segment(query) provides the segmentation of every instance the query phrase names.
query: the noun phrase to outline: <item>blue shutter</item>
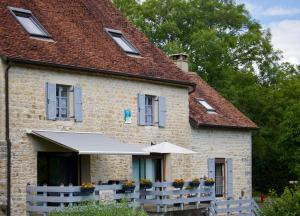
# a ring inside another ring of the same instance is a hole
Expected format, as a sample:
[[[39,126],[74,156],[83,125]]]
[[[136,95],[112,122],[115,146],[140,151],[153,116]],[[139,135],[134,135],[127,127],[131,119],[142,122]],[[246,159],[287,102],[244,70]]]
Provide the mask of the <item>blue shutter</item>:
[[[233,198],[233,163],[232,159],[228,159],[226,160],[227,166],[227,198]]]
[[[74,113],[75,121],[78,122],[82,122],[83,118],[82,101],[82,91],[80,87],[76,86],[74,86]]]
[[[141,125],[145,125],[145,95],[143,94],[138,94],[138,124]]]
[[[160,96],[158,97],[159,109],[159,127],[165,127],[166,121],[166,101],[165,97]]]
[[[51,83],[47,82],[46,86],[47,96],[47,119],[50,120],[56,120],[56,84]]]
[[[209,158],[208,161],[208,177],[214,179],[215,181],[215,159],[213,158]],[[215,185],[214,185],[212,190],[213,194],[214,197],[215,195]]]

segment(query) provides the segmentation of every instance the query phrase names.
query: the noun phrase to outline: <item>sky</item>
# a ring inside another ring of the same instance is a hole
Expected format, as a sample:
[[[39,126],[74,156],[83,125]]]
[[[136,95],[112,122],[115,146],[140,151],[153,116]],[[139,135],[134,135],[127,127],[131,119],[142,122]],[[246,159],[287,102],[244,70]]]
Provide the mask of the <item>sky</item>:
[[[235,0],[239,3],[243,3],[250,12],[253,18],[259,22],[265,29],[270,28],[272,35],[272,42],[275,48],[283,51],[284,60],[289,62],[293,64],[300,64],[300,0]]]

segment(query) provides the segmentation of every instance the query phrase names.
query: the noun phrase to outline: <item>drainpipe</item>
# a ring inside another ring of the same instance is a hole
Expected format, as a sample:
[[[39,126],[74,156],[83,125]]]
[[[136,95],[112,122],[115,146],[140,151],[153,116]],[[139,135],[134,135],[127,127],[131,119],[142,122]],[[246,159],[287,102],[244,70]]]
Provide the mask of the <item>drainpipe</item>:
[[[5,133],[7,148],[7,209],[7,216],[11,216],[11,147],[10,132],[9,127],[10,129],[9,114],[9,69],[11,68],[11,64],[8,60],[8,66],[6,67],[5,74],[5,114],[6,118],[5,123],[5,127],[6,133]]]

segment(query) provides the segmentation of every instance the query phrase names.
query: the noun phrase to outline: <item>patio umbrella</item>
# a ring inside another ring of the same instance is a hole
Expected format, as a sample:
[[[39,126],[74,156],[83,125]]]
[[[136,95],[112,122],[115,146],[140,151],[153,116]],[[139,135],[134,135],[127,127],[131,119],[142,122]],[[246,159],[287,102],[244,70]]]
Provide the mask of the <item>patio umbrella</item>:
[[[164,154],[168,153],[177,154],[193,154],[197,153],[197,152],[184,148],[168,142],[162,142],[162,143],[150,146],[143,149],[145,152],[154,153],[159,153]]]

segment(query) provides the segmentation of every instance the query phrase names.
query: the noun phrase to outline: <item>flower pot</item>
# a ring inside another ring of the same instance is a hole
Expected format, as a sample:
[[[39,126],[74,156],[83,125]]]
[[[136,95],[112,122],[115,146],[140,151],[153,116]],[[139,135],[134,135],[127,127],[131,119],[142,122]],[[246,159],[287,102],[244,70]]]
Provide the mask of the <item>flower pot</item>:
[[[145,189],[151,189],[152,187],[152,183],[147,183],[149,184],[140,184],[140,188]]]
[[[135,187],[136,186],[129,186],[123,185],[122,188],[125,193],[132,193],[134,191]]]
[[[200,182],[195,182],[191,181],[193,182],[189,182],[189,186],[193,188],[198,188],[200,184]]]
[[[173,182],[172,185],[174,188],[183,188],[184,184],[185,183],[181,183]]]
[[[96,187],[91,188],[87,188],[81,187],[81,194],[85,195],[89,195],[94,192],[95,188]]]
[[[209,182],[205,181],[204,184],[205,186],[212,187],[214,184],[214,182]]]

